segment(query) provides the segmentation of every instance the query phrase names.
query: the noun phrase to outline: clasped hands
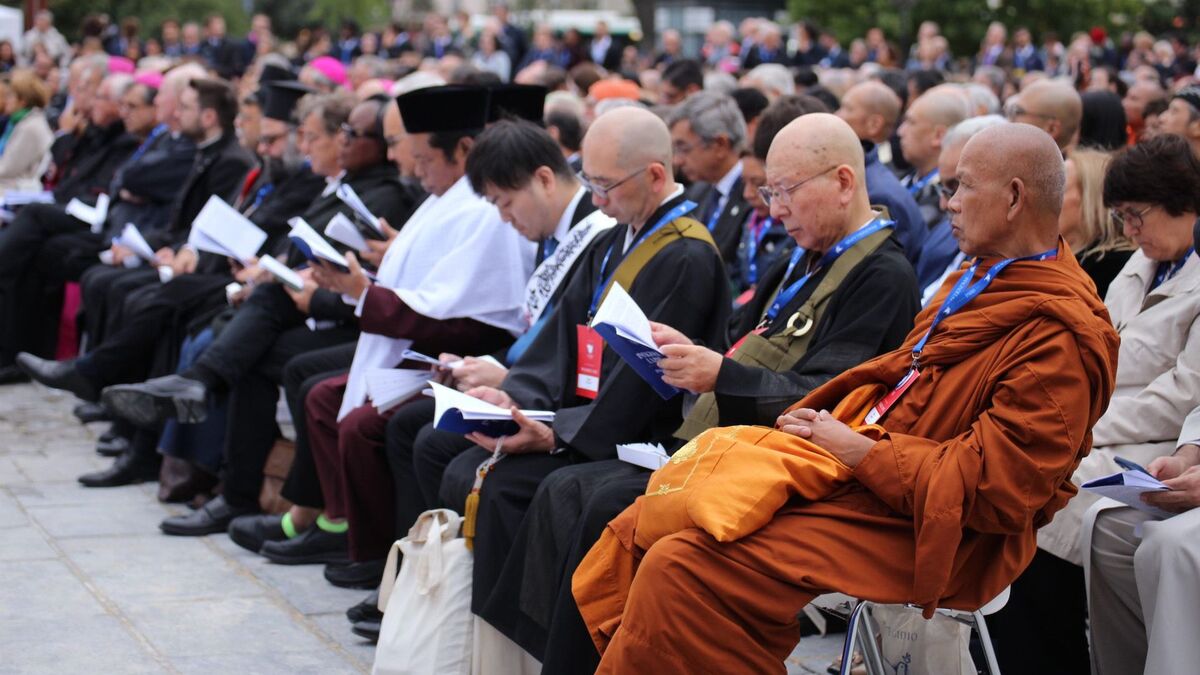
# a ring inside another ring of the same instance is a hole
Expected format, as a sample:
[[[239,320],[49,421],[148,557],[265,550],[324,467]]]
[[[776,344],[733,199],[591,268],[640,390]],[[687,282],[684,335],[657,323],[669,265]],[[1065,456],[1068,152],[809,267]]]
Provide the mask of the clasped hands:
[[[503,451],[508,454],[552,453],[556,448],[556,442],[552,428],[544,423],[530,419],[522,414],[509,395],[501,390],[491,387],[476,387],[465,392],[469,396],[483,400],[503,408],[507,408],[512,412],[513,420],[518,426],[518,432],[514,435],[503,437]],[[500,440],[477,432],[466,434],[468,440],[491,452],[495,451]]]

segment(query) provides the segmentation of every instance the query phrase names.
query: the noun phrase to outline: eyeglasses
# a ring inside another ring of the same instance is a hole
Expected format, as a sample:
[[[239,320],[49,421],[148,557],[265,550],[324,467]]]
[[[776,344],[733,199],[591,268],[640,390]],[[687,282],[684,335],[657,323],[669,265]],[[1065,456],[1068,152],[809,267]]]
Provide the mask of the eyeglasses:
[[[706,147],[710,144],[708,140],[702,140],[698,145],[684,142],[677,142],[673,144],[673,153],[676,155],[687,155],[701,147]]]
[[[758,188],[758,193],[765,204],[769,207],[774,203],[784,207],[791,205],[791,194],[796,190],[805,184],[837,168],[837,165],[833,165],[822,171],[814,175],[800,181],[788,187],[780,188],[774,188],[766,186]]]
[[[1116,208],[1109,209],[1110,215],[1116,225],[1123,228],[1127,226],[1132,229],[1141,230],[1144,226],[1144,216],[1155,207],[1150,205],[1138,211],[1126,211]]]
[[[650,166],[646,166],[607,186],[602,186],[595,183],[593,179],[589,177],[582,171],[577,174],[577,177],[583,186],[601,199],[608,199],[611,192],[628,181],[646,171]]]
[[[271,146],[281,139],[287,137],[288,133],[282,133],[280,134],[260,134],[259,139],[259,145]]]
[[[936,187],[937,190],[940,196],[947,201],[950,200],[959,188],[959,181],[956,179],[947,179],[941,181]]]
[[[1047,119],[1051,119],[1055,116],[1033,112],[1020,106],[1019,104],[1014,103],[1007,105],[1004,109],[1004,114],[1006,119],[1010,122],[1014,121],[1019,117],[1037,117]]]
[[[360,131],[356,129],[348,123],[344,123],[340,125],[340,131],[350,139],[353,140],[361,138],[373,138],[379,139],[383,138],[373,131]]]

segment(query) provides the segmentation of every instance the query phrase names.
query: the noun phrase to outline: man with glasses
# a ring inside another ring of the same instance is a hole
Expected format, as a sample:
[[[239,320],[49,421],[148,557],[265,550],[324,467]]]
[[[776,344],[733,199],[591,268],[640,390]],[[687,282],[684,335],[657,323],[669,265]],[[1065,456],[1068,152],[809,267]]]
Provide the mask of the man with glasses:
[[[740,157],[746,138],[746,125],[736,102],[729,96],[712,92],[698,92],[673,109],[667,119],[672,138],[672,149],[675,166],[693,184],[687,194],[699,205],[695,217],[706,226],[731,271],[730,276],[735,276],[736,257],[748,206],[742,195],[742,163]]]
[[[1078,133],[1082,119],[1082,100],[1075,88],[1065,81],[1056,79],[1042,79],[1031,84],[1006,103],[1004,111],[1009,122],[1030,124],[1045,131],[1053,138],[1066,157],[1078,141]]]
[[[949,129],[969,117],[969,106],[964,94],[952,88],[935,87],[912,102],[903,117],[898,132],[903,157],[915,168],[900,181],[917,203],[927,227],[932,228],[944,215],[940,207],[937,186],[939,181],[938,160],[942,145],[942,139]]]

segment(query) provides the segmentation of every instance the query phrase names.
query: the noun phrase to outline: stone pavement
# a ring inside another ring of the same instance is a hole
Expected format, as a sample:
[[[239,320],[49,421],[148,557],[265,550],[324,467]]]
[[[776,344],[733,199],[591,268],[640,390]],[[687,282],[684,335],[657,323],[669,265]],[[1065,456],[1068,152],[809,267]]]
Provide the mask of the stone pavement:
[[[343,611],[365,597],[365,592],[334,588],[323,579],[321,566],[275,566],[233,544],[227,537],[182,538],[161,536],[156,525],[166,516],[185,511],[185,507],[157,503],[153,485],[87,490],[75,481],[79,474],[105,467],[111,461],[94,454],[95,439],[104,425],[81,426],[71,415],[73,397],[34,385],[0,386],[0,594],[0,673],[349,673],[369,671],[374,648],[351,633]],[[840,648],[840,635],[822,639],[805,639],[788,661],[789,674],[821,673]]]

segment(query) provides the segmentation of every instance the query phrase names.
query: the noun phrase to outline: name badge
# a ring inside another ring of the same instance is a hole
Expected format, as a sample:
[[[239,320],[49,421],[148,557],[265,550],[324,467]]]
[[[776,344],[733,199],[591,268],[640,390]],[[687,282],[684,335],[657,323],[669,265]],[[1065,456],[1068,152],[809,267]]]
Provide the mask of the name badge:
[[[732,345],[725,354],[725,358],[732,358],[736,352],[751,335],[761,335],[767,330],[767,326],[760,326],[745,335]]]
[[[756,289],[752,286],[739,295],[734,302],[734,307],[739,307],[749,302],[753,297]]]
[[[870,410],[863,421],[867,424],[875,424],[883,417],[896,402],[920,377],[920,370],[914,367],[909,371],[891,391],[878,401],[876,405]]]
[[[598,394],[600,379],[603,348],[603,339],[594,329],[586,325],[577,325],[577,376],[576,395],[585,398],[594,400]]]

